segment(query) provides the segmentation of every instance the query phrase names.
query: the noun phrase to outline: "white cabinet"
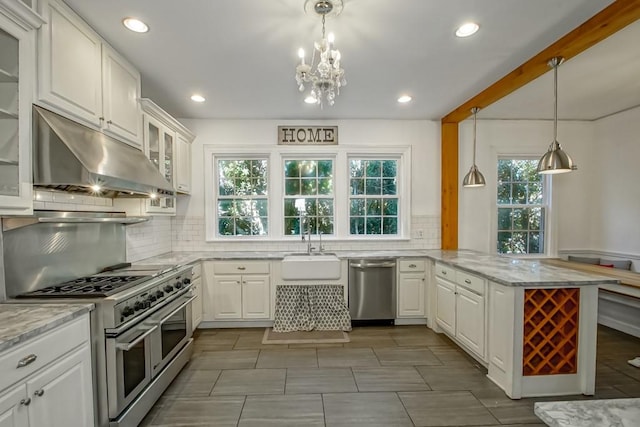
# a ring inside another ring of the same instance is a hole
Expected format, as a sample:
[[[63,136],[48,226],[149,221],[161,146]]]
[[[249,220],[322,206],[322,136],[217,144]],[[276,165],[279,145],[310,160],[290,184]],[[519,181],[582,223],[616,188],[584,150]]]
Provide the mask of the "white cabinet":
[[[218,261],[205,263],[205,277],[207,282],[204,305],[205,309],[204,320],[268,320],[271,315],[270,263],[266,261]]]
[[[486,309],[485,305],[486,281],[476,276],[452,268],[436,262],[436,319],[437,325],[457,342],[483,360],[486,358],[485,351],[486,336],[485,332],[486,318],[485,313]]]
[[[14,4],[10,2],[0,3],[0,214],[16,215],[23,214],[31,214],[33,202],[31,163],[31,108],[35,66],[36,62],[35,29],[39,23],[35,14],[22,3],[15,0]]]
[[[416,259],[403,259],[398,261],[398,286],[397,291],[398,308],[397,317],[401,318],[406,317],[420,317],[424,318],[426,314],[425,309],[426,304],[425,295],[425,261]]]
[[[87,24],[60,0],[43,0],[40,11],[47,21],[40,32],[38,51],[39,66],[38,75],[38,97],[40,102],[62,114],[70,117],[119,139],[137,148],[142,148],[142,127],[139,100],[141,93],[141,81],[139,72],[127,61],[116,52]]]
[[[49,332],[46,335],[34,338],[18,346],[0,354],[0,427],[15,426],[84,427],[94,425],[94,408],[91,353],[89,334],[89,316],[86,314]]]
[[[179,130],[176,134],[176,183],[175,188],[179,193],[188,194],[191,192],[191,143],[193,138],[188,137]]]
[[[201,274],[201,263],[193,264],[192,277],[192,286],[195,296],[195,298],[192,303],[192,327],[194,331],[197,328],[201,322],[203,317],[203,288]]]

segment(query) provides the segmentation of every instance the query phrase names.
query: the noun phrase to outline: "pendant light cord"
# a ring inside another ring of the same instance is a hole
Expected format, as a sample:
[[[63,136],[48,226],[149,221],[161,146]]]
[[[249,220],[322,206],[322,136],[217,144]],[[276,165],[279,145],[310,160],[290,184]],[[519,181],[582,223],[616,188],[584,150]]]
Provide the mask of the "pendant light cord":
[[[476,166],[476,121],[477,111],[474,110],[474,114],[473,115],[474,119],[473,134],[473,165]]]
[[[557,132],[558,112],[558,78],[557,78],[559,62],[554,65],[554,137],[553,144],[557,139]]]

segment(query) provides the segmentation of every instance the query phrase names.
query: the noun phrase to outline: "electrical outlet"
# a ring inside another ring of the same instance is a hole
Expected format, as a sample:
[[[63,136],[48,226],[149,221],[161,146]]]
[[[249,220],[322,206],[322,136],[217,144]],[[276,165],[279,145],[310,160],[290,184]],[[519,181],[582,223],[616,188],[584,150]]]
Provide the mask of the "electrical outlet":
[[[423,239],[424,237],[424,233],[422,229],[417,229],[419,230],[414,230],[412,234],[414,235],[412,237],[415,239]]]

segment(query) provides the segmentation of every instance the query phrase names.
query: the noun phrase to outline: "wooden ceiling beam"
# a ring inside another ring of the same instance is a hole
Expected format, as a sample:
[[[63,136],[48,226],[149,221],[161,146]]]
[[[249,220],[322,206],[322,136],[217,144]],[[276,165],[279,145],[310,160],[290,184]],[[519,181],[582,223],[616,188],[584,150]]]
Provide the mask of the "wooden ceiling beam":
[[[545,49],[475,96],[442,118],[442,123],[459,123],[471,115],[470,111],[472,107],[484,108],[504,97],[537,78],[551,69],[546,63],[553,57],[560,56],[567,60],[579,54],[630,24],[640,19],[640,0],[616,0],[610,5]]]

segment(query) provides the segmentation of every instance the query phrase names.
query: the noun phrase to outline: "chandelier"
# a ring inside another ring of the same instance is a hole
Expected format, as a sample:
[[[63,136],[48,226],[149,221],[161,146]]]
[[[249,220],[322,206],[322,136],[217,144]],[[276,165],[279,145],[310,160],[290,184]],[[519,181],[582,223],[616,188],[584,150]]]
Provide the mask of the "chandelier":
[[[301,61],[296,68],[296,80],[299,90],[303,92],[307,83],[310,88],[310,93],[305,99],[306,103],[318,104],[322,107],[325,100],[329,106],[333,106],[342,86],[346,85],[344,71],[340,66],[341,53],[335,48],[333,34],[325,35],[325,20],[327,16],[337,16],[342,10],[343,5],[342,0],[308,0],[305,4],[305,11],[313,4],[313,11],[322,17],[322,37],[320,41],[315,42],[311,61],[308,65],[305,61],[305,52],[301,47],[297,53]]]

